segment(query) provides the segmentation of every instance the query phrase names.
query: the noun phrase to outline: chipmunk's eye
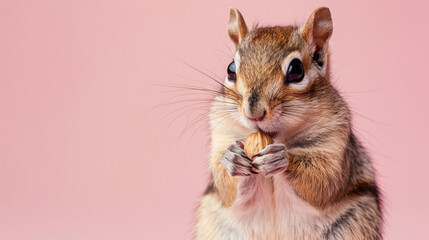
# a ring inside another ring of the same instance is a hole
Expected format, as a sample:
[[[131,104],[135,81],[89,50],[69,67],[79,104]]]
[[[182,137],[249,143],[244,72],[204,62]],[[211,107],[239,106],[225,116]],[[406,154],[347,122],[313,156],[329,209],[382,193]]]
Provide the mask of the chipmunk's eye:
[[[234,82],[236,81],[236,66],[234,61],[232,62],[228,65],[227,71],[228,77],[228,79],[229,81]]]
[[[290,62],[285,79],[286,83],[297,83],[301,81],[304,77],[304,69],[302,63],[299,59],[295,58]]]

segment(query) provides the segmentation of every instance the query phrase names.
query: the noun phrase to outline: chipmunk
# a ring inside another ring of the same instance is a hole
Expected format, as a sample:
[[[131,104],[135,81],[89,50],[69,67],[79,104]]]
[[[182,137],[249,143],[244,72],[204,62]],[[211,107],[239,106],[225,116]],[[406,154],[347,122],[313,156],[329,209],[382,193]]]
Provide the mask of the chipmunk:
[[[375,181],[374,172],[367,153],[351,128],[351,115],[346,103],[329,81],[329,53],[328,42],[334,29],[329,8],[323,7],[315,10],[304,25],[295,26],[258,27],[249,31],[241,14],[237,9],[231,7],[227,33],[235,46],[235,54],[227,69],[227,75],[221,94],[214,97],[210,113],[211,147],[209,165],[211,172],[211,181],[199,205],[194,239],[356,239],[369,240],[382,238],[382,213],[379,189]],[[256,130],[268,135],[275,141],[253,156],[255,161],[250,160],[243,150],[243,140]]]

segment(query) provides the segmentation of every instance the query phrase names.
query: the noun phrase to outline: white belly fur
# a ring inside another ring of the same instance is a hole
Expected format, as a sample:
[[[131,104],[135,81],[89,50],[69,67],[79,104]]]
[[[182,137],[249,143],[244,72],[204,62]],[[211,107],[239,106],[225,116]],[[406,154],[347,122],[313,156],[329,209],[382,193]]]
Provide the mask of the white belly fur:
[[[239,192],[235,203],[229,208],[222,208],[218,209],[215,225],[218,225],[221,239],[320,239],[320,235],[324,225],[330,217],[323,211],[316,209],[302,199],[298,197],[287,181],[284,175],[277,175],[273,177],[273,185],[271,185],[271,180],[259,175],[254,175],[251,181],[255,181],[254,188],[250,189],[246,189],[245,193]],[[241,183],[246,185],[246,180]],[[241,185],[238,189],[242,189]]]

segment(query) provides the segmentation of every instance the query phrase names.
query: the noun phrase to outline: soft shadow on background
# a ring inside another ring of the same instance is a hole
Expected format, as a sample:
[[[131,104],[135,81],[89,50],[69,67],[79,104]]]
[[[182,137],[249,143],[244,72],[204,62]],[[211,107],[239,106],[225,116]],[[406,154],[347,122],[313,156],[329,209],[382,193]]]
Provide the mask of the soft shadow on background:
[[[0,2],[0,239],[92,239],[187,239],[191,237],[195,208],[208,180],[207,157],[209,139],[206,112],[212,94],[202,91],[193,91],[189,87],[217,89],[217,83],[192,68],[196,68],[213,77],[222,79],[232,54],[226,28],[229,7],[235,6],[243,13],[248,25],[263,25],[303,23],[315,8],[324,5],[330,7],[334,23],[334,32],[331,41],[331,67],[334,84],[343,94],[354,111],[354,126],[369,150],[378,173],[378,180],[384,193],[386,216],[385,239],[429,239],[429,196],[428,192],[429,174],[428,147],[429,143],[428,84],[429,68],[427,64],[429,36],[427,6],[425,1],[294,1],[170,1],[82,1],[16,1]]]

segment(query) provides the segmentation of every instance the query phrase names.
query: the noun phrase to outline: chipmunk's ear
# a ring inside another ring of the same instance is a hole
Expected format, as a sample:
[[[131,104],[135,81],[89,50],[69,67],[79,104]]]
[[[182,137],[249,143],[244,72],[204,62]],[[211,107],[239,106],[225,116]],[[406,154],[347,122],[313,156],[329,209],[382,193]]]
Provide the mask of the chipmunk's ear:
[[[318,64],[322,67],[326,57],[327,53],[327,43],[333,31],[333,27],[331,15],[329,8],[325,7],[322,7],[315,10],[309,18],[306,23],[301,29],[301,33],[305,40],[315,46],[315,50],[313,58]]]
[[[248,29],[244,20],[240,12],[235,8],[230,8],[230,16],[228,24],[228,33],[230,38],[234,43],[236,47],[240,42],[246,35],[248,33]]]

